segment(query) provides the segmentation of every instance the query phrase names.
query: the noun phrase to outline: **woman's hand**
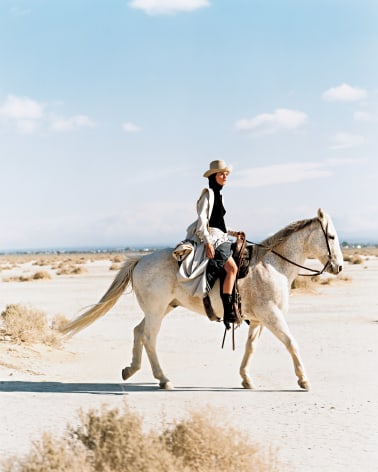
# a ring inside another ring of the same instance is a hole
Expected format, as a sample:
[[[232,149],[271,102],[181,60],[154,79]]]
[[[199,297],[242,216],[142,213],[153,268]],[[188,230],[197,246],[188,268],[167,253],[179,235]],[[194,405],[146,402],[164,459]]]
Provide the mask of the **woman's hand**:
[[[210,243],[206,243],[205,248],[206,246],[206,255],[209,259],[213,259],[215,254],[215,251],[213,245]]]

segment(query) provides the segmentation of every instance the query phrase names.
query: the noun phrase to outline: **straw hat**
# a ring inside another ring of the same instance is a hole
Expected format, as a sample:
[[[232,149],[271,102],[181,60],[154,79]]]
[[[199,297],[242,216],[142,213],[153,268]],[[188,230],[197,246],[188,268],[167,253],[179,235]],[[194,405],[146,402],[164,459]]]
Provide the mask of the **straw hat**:
[[[208,177],[213,174],[220,172],[226,172],[230,173],[232,169],[232,167],[226,164],[225,161],[221,160],[215,160],[210,163],[210,169],[206,171],[203,175],[203,177]]]

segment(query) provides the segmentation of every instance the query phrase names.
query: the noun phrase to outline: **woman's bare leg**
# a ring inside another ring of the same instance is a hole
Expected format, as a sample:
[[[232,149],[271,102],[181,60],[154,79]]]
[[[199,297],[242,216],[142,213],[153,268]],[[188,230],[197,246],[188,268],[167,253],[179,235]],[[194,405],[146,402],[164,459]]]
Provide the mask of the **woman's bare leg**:
[[[237,266],[232,256],[229,258],[224,265],[224,268],[226,272],[226,276],[224,281],[223,284],[223,293],[226,294],[232,294],[237,274]]]

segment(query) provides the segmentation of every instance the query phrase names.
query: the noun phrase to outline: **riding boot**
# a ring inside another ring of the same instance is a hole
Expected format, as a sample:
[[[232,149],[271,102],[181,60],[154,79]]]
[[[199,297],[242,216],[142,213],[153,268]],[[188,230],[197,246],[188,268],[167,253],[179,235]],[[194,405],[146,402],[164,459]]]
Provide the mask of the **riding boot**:
[[[223,321],[227,330],[231,328],[230,323],[234,323],[237,321],[237,317],[234,306],[233,299],[233,295],[231,294],[221,294],[224,310],[224,312]]]

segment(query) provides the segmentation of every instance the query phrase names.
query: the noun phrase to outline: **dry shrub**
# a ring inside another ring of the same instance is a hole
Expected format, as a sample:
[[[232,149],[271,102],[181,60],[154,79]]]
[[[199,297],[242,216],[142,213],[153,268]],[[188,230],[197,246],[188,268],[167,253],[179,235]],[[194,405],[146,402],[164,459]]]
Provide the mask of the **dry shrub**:
[[[357,255],[369,257],[378,257],[378,244],[373,246],[349,247],[350,248],[343,247],[342,250],[344,257],[349,257],[352,255]]]
[[[193,412],[189,418],[178,423],[173,429],[165,431],[163,436],[165,445],[168,450],[175,458],[180,460],[182,466],[181,470],[216,472],[225,472],[234,471],[243,472],[252,471],[257,472],[278,470],[273,457],[263,457],[256,446],[252,444],[246,434],[230,427],[227,421],[221,421],[228,426],[222,426],[216,420],[217,416],[215,411]]]
[[[86,268],[81,266],[77,267],[74,267],[72,271],[71,270],[71,274],[77,275],[81,274],[86,273],[88,272]]]
[[[126,408],[122,414],[118,409],[108,410],[104,409],[99,413],[93,410],[81,415],[81,426],[71,431],[71,436],[81,442],[87,450],[88,458],[94,470],[110,472],[127,471],[159,471],[174,472],[179,470],[176,460],[164,449],[157,434],[153,433],[143,433],[142,428],[143,424],[142,417]]]
[[[344,261],[348,262],[352,264],[361,264],[365,261],[364,260],[360,255],[351,255],[349,256],[344,256]]]
[[[12,266],[8,264],[0,266],[0,271],[8,270],[12,270],[15,266]]]
[[[109,268],[109,270],[113,271],[118,270],[121,268],[120,264],[116,263],[112,263]]]
[[[59,270],[57,271],[57,275],[79,275],[87,272],[86,268],[82,266],[78,266],[70,264],[69,265],[61,264]]]
[[[6,277],[1,280],[5,283],[10,282],[26,282],[31,280],[30,276],[20,275],[21,276],[16,276]]]
[[[330,285],[334,283],[343,282],[351,282],[352,279],[348,276],[343,276],[339,275],[335,276],[330,275],[326,276],[325,275],[321,276],[318,275],[316,276],[305,277],[301,276],[296,277],[292,283],[291,289],[293,290],[297,289],[301,291],[316,292],[316,288],[321,285]]]
[[[298,289],[306,291],[312,291],[316,290],[316,286],[319,285],[320,281],[320,277],[318,276],[308,276],[310,277],[304,276],[297,276],[292,283],[291,288],[293,290]]]
[[[50,345],[58,345],[60,340],[60,336],[57,330],[52,329],[48,324],[46,315],[43,311],[34,309],[28,306],[19,304],[9,304],[1,314],[3,322],[5,333],[11,340],[16,342],[39,343]]]
[[[3,282],[26,282],[38,280],[51,280],[51,275],[46,271],[38,271],[33,274],[29,275],[10,276],[12,277],[3,278]]]
[[[40,266],[40,267],[44,266],[49,265],[49,262],[45,259],[40,259],[35,261],[31,264],[34,266]]]
[[[67,434],[60,440],[45,434],[39,443],[34,443],[32,451],[28,455],[21,458],[13,457],[8,461],[4,472],[52,472],[78,470],[85,472],[93,471],[110,472],[198,472],[227,472],[231,471],[246,472],[278,472],[277,454],[270,453],[268,457],[264,457],[245,435],[227,426],[219,426],[214,420],[214,415],[209,413],[192,413],[189,418],[160,433],[156,432],[143,432],[143,420],[138,414],[133,412],[125,404],[124,411],[113,409],[90,410],[86,413],[80,412],[80,425],[76,427],[68,427]]]
[[[60,333],[63,327],[67,325],[69,323],[69,319],[65,316],[61,314],[58,314],[54,316],[54,317],[51,324],[51,329],[55,331]]]
[[[110,258],[111,262],[115,263],[119,263],[123,262],[124,258],[119,255],[115,255]]]
[[[49,272],[45,271],[36,271],[32,276],[32,280],[49,280],[52,278]]]
[[[85,454],[78,444],[73,444],[63,439],[57,439],[50,434],[44,433],[39,442],[34,442],[31,452],[23,458],[11,457],[7,459],[3,462],[1,470],[5,472],[68,472],[72,471],[89,472],[94,471],[87,462]]]

